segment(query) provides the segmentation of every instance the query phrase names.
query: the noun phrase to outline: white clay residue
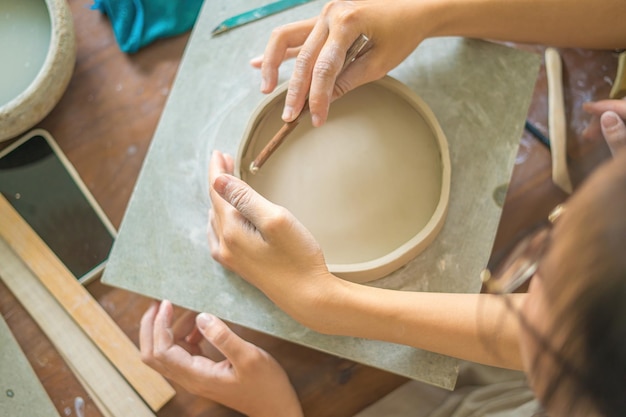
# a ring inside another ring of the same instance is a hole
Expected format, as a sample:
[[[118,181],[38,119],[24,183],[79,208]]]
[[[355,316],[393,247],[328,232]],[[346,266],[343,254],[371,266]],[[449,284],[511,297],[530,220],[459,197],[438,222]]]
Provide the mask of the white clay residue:
[[[75,398],[74,403],[74,407],[76,414],[77,417],[84,417],[84,415],[85,403],[83,398],[79,396]]]

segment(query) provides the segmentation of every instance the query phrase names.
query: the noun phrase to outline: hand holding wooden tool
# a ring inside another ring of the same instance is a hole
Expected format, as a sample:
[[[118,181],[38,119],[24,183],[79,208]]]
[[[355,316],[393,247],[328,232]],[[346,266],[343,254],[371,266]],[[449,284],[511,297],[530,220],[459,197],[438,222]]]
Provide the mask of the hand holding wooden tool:
[[[308,99],[297,118],[290,122],[286,122],[283,126],[261,151],[259,154],[250,165],[249,168],[250,173],[256,174],[261,167],[274,152],[282,143],[289,133],[293,131],[299,123],[302,118],[309,111]],[[339,74],[349,65],[363,53],[365,47],[369,40],[367,36],[361,34],[350,47],[347,52],[343,66]]]

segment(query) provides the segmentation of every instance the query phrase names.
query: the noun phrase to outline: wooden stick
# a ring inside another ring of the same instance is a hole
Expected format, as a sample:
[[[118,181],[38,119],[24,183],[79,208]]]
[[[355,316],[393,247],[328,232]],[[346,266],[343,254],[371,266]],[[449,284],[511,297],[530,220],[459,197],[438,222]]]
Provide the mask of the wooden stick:
[[[309,112],[308,100],[304,108],[297,117],[297,118],[290,122],[286,122],[271,140],[266,145],[250,165],[249,168],[250,173],[256,174],[267,160],[284,141],[287,137],[298,125],[303,116]]]
[[[32,317],[49,339],[85,388],[104,417],[114,416],[155,417],[152,412],[114,367],[79,327],[13,251],[4,240],[0,238],[0,274],[3,281]]]
[[[296,128],[304,114],[308,113],[309,108],[308,99],[299,115],[292,122],[286,122],[280,130],[276,134],[266,145],[252,162],[249,167],[249,172],[255,175],[258,171],[274,152],[284,141],[289,134]],[[365,52],[365,47],[369,40],[365,35],[361,34],[353,44],[351,45],[346,54],[346,58],[339,74],[343,73],[343,70],[363,53]]]
[[[551,142],[552,158],[552,174],[553,182],[568,194],[572,193],[573,189],[567,166],[566,139],[567,139],[566,125],[562,79],[562,65],[559,53],[553,48],[547,48],[545,52],[545,58],[548,88],[549,128],[549,134]]]
[[[105,311],[15,210],[6,199],[0,195],[0,235],[67,312],[135,389],[152,409],[157,411],[175,395],[175,391],[161,375],[142,362],[138,349]]]

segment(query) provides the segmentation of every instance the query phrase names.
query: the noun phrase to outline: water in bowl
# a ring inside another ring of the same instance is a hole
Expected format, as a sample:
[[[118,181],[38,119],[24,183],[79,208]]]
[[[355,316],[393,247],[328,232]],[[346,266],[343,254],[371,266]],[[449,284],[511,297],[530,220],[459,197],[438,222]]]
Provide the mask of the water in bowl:
[[[15,99],[21,93],[35,80],[44,63],[51,42],[51,26],[50,17],[45,0],[0,0],[0,67],[0,107]]]

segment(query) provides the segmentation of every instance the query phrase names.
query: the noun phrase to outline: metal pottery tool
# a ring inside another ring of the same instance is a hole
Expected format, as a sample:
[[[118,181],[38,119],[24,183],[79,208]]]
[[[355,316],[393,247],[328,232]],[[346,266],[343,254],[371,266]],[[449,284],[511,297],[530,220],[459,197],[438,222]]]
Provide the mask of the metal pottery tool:
[[[303,108],[299,115],[292,122],[286,122],[283,126],[261,151],[249,166],[249,172],[255,175],[262,166],[273,153],[282,143],[286,139],[287,135],[293,131],[299,123],[303,116],[308,113],[309,109],[308,98]],[[361,34],[350,47],[347,52],[343,66],[339,74],[365,51],[364,49],[369,40],[369,38],[363,34]]]
[[[246,24],[297,6],[303,4],[307,3],[314,0],[280,0],[273,3],[253,9],[229,18],[220,23],[217,27],[212,30],[212,35],[216,35]]]

